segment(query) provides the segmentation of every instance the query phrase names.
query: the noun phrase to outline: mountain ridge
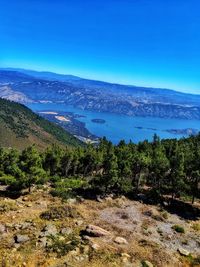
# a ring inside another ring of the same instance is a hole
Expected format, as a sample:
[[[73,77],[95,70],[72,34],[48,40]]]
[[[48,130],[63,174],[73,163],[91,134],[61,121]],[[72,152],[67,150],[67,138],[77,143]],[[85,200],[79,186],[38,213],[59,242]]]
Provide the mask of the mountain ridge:
[[[114,113],[131,116],[152,117],[187,119],[195,119],[200,120],[200,95],[187,94],[165,89],[159,89],[140,87],[133,87],[96,81],[80,79],[68,80],[68,82],[53,80],[46,80],[15,71],[0,70],[0,96],[5,85],[9,86],[14,93],[21,93],[33,102],[40,103],[46,102],[55,103],[62,103],[75,106],[79,108],[93,111]],[[11,96],[12,100],[17,100]],[[22,98],[22,103],[26,103]]]
[[[78,82],[82,81],[93,82],[100,85],[108,85],[119,86],[125,88],[133,88],[131,89],[138,88],[150,90],[161,90],[164,92],[169,92],[175,93],[200,97],[200,94],[190,93],[188,93],[169,88],[165,88],[148,86],[140,86],[128,84],[124,84],[111,82],[103,81],[96,79],[89,79],[69,74],[62,74],[49,71],[38,71],[30,69],[16,68],[0,68],[0,71],[14,71],[25,74],[25,75],[30,76],[36,78],[40,78],[44,80],[53,81],[61,81],[66,82],[70,80],[70,81],[74,81]]]

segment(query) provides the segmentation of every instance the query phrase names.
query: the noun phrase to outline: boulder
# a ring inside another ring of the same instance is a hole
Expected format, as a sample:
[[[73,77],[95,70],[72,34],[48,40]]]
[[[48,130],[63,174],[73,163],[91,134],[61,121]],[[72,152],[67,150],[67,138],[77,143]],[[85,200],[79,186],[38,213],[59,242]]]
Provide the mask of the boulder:
[[[21,235],[19,234],[14,237],[16,238],[14,238],[16,243],[23,243],[29,241],[30,239],[28,235]]]
[[[116,243],[121,245],[122,244],[128,244],[127,240],[125,238],[121,237],[116,237],[114,241]]]
[[[101,237],[111,235],[109,234],[111,233],[106,230],[100,227],[93,225],[88,225],[85,230],[86,235],[97,237]]]
[[[40,237],[49,236],[51,235],[54,236],[58,233],[57,229],[53,224],[49,224],[45,226],[45,227],[40,234]]]
[[[181,248],[179,248],[178,251],[181,255],[185,256],[189,256],[190,252],[185,249]]]

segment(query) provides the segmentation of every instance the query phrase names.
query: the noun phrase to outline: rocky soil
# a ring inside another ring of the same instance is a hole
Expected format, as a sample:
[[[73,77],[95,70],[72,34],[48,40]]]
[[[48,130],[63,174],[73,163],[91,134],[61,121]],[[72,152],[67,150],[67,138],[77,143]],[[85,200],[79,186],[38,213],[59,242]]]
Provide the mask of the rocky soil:
[[[118,266],[129,267],[156,266],[160,267],[165,266],[200,266],[200,220],[186,220],[175,214],[171,214],[159,207],[129,200],[124,197],[114,199],[109,197],[95,201],[80,198],[76,199],[70,199],[66,202],[62,202],[62,200],[51,196],[48,191],[49,187],[39,188],[35,188],[32,193],[14,199],[6,198],[3,194],[3,188],[1,188],[0,207],[0,266],[13,267],[19,267],[26,266],[31,267],[42,266],[59,267],[66,266],[70,267],[99,266]]]

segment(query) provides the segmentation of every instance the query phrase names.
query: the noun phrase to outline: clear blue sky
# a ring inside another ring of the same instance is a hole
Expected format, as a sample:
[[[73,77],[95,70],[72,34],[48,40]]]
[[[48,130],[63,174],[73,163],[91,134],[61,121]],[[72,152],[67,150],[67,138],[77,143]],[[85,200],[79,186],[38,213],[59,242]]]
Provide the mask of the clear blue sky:
[[[39,70],[48,70],[57,72],[77,75],[88,78],[128,84],[169,88],[190,92],[200,93],[200,0],[195,0],[0,0],[0,67],[20,67]]]

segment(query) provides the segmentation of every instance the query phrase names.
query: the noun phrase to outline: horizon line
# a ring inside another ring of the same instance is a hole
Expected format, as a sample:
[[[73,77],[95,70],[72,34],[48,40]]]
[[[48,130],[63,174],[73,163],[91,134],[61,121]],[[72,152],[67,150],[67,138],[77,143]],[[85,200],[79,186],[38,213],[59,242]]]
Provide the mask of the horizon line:
[[[120,83],[121,82],[116,82],[108,80],[104,80],[92,78],[87,78],[74,74],[65,73],[61,71],[60,73],[59,71],[35,69],[22,67],[0,67],[1,70],[10,70],[8,69],[15,71],[13,70],[17,71],[17,69],[20,73],[20,70],[29,71],[34,71],[40,73],[50,73],[58,75],[68,76],[72,76],[81,79],[88,80],[92,81],[101,82],[118,85],[132,87],[138,87],[150,89],[167,90],[190,95],[195,95],[200,96],[200,91],[199,93],[195,92],[196,93],[192,92],[193,93],[183,91],[180,89],[176,89],[164,87],[155,86],[157,87],[151,86],[137,85],[124,82]]]

